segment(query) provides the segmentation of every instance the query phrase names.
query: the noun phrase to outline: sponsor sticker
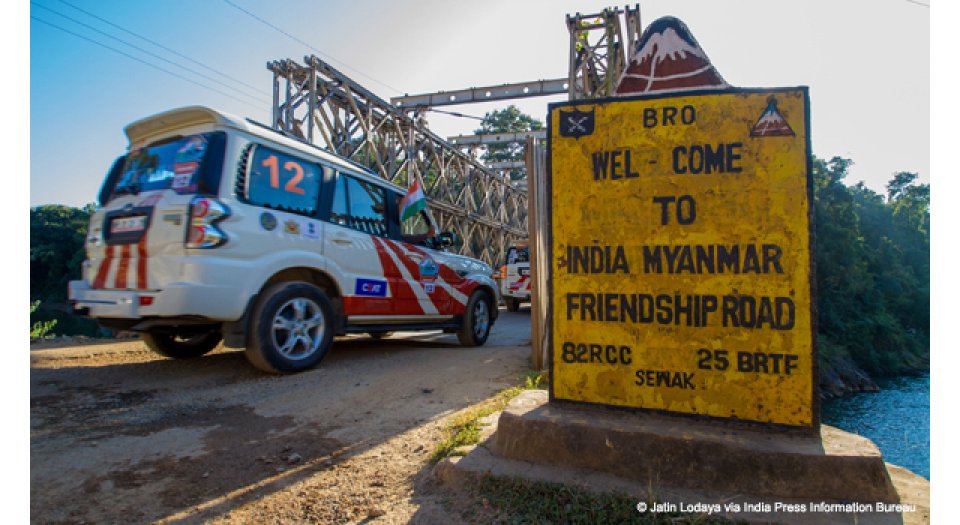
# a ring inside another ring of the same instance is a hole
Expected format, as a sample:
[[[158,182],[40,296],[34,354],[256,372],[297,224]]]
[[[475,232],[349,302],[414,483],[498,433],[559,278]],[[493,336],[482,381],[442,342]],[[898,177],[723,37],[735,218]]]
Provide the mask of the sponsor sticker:
[[[358,278],[356,282],[355,291],[355,295],[378,297],[385,297],[387,292],[387,282],[379,280]]]
[[[319,239],[319,228],[317,223],[313,222],[307,222],[304,229],[303,233],[304,237],[311,239]]]
[[[290,219],[284,222],[284,229],[285,233],[297,235],[301,233],[301,227],[299,222],[293,219]]]
[[[277,220],[275,216],[268,212],[263,212],[260,216],[260,223],[263,228],[268,231],[272,231],[276,228],[277,224]]]
[[[439,271],[439,267],[433,259],[429,257],[425,257],[419,264],[420,276],[423,287],[426,293],[430,294],[435,292],[435,281]]]
[[[178,163],[185,163],[188,161],[196,161],[202,158],[207,146],[206,140],[201,136],[194,136],[184,143],[178,150],[175,157],[175,161]]]

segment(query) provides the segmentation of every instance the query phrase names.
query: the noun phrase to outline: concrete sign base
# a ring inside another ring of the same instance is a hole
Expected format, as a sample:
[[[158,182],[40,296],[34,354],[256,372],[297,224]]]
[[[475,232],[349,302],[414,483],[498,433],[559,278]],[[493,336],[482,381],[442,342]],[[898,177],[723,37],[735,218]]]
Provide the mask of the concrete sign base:
[[[868,439],[823,425],[820,437],[794,436],[673,417],[628,413],[621,410],[548,403],[545,391],[527,391],[514,398],[495,423],[486,442],[463,457],[448,460],[438,465],[437,476],[446,482],[471,475],[513,476],[578,485],[593,491],[617,491],[669,504],[740,504],[740,512],[713,512],[738,521],[804,523],[923,523],[929,519],[929,481],[898,467],[885,464],[877,447]],[[832,502],[870,505],[849,513],[824,507]],[[888,507],[878,513],[881,503],[908,505],[908,512],[898,512]],[[805,512],[783,513],[784,505],[805,505]],[[772,510],[780,502],[781,513]]]

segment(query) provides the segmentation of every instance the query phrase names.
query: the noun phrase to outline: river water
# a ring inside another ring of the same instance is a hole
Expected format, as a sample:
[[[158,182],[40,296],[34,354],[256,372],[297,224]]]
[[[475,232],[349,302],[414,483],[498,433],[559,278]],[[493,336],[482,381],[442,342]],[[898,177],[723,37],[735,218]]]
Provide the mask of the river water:
[[[930,451],[930,379],[928,375],[921,377],[907,377],[878,382],[882,391],[875,393],[865,393],[824,401],[822,408],[822,423],[870,438],[879,447],[886,461],[906,468],[929,479]]]

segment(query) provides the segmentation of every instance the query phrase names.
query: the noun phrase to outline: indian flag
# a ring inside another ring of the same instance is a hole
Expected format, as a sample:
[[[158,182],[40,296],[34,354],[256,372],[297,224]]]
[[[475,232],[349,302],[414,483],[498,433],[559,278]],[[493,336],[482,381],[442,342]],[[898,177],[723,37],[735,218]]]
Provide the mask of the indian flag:
[[[418,178],[416,179],[409,189],[409,190],[400,202],[401,216],[401,222],[409,218],[414,216],[427,208],[427,202]]]

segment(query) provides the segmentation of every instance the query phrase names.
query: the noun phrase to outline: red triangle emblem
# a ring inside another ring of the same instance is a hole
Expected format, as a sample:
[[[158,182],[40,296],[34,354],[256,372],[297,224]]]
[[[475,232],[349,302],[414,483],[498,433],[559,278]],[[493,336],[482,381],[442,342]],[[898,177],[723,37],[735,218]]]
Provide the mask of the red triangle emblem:
[[[795,136],[794,132],[778,109],[775,97],[771,96],[768,100],[768,105],[760,117],[751,130],[750,137],[756,137],[787,136]]]

